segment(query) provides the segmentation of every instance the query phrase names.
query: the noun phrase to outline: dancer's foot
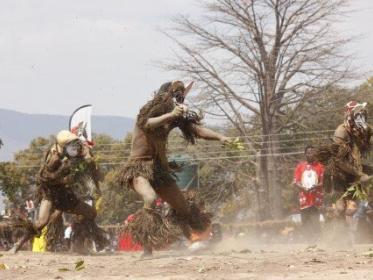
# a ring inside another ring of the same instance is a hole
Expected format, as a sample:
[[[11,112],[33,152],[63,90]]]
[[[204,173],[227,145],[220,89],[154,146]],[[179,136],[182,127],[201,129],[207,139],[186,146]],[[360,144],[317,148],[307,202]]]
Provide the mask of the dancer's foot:
[[[140,258],[140,259],[144,260],[147,259],[151,259],[153,258],[153,254],[152,249],[146,248],[144,248],[144,250]]]
[[[206,241],[195,241],[197,242],[193,242],[190,246],[189,244],[188,250],[192,252],[198,252],[207,248],[208,242]]]
[[[11,254],[16,254],[19,250],[21,246],[20,242],[16,242],[18,243],[15,243],[11,249],[10,248],[8,252]]]

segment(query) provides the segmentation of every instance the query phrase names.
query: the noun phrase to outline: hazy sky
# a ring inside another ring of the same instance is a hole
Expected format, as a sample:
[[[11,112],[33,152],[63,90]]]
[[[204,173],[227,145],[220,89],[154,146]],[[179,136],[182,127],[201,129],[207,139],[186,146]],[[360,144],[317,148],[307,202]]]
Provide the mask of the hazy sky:
[[[200,11],[197,0],[36,0],[1,0],[0,17],[0,107],[30,113],[68,114],[80,105],[90,103],[95,106],[94,113],[102,115],[117,115],[134,117],[142,104],[149,99],[151,92],[163,82],[174,78],[172,73],[166,73],[154,66],[154,62],[171,56],[171,42],[158,30],[169,26],[171,17],[178,13],[198,15]],[[351,46],[352,50],[358,54],[365,70],[373,69],[373,27],[372,23],[373,13],[373,0],[352,0],[352,9],[357,10],[346,18],[340,28],[349,34],[361,35],[360,41]]]

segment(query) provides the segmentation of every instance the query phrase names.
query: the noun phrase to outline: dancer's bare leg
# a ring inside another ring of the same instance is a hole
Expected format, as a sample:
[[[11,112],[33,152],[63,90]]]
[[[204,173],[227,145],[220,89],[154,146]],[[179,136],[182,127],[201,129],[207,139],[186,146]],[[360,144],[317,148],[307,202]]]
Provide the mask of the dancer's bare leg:
[[[153,208],[157,195],[150,183],[146,178],[142,177],[138,177],[134,179],[133,180],[133,187],[136,192],[141,196],[144,201],[144,208],[150,209]]]
[[[182,223],[182,228],[184,236],[197,245],[191,250],[198,250],[198,245],[194,242],[200,241],[199,237],[202,232],[209,229],[205,223],[201,218],[200,214],[195,212],[191,212],[191,206],[182,193],[180,189],[175,182],[171,183],[172,184],[162,186],[162,188],[157,189],[157,193],[164,201],[168,202],[173,209],[176,210],[176,213],[179,219],[184,219],[186,223]],[[206,226],[205,230],[201,231],[205,226]]]
[[[39,231],[45,226],[48,224],[51,214],[52,206],[52,202],[48,200],[43,199],[41,202],[40,206],[39,215],[37,220],[34,225],[34,229],[35,231]],[[33,237],[34,237],[34,233],[28,232],[25,236],[21,237],[23,238],[16,243],[15,243],[10,252],[15,253],[28,241]]]
[[[150,183],[146,178],[142,177],[138,177],[133,180],[133,187],[136,192],[141,196],[144,202],[144,208],[149,210],[153,209],[155,200],[156,200],[157,195]],[[143,256],[142,254],[141,258],[148,258],[152,257],[152,254],[153,248],[144,246]]]
[[[167,202],[176,212],[180,217],[188,217],[188,216],[190,212],[188,203],[184,197],[180,189],[175,182],[171,183],[172,184],[162,186],[162,187],[157,189],[157,193],[161,199]]]
[[[189,225],[191,225],[191,221],[192,217],[191,218],[189,205],[182,193],[180,189],[175,182],[171,183],[172,184],[162,186],[162,187],[157,189],[157,193],[162,200],[167,202],[176,212],[177,217],[185,221],[183,228],[182,228],[184,236],[189,239],[191,235],[191,229]]]
[[[56,210],[58,209],[54,210],[52,214],[51,214],[49,219],[49,223],[51,223],[55,222],[58,218],[62,216],[63,212],[60,210]]]

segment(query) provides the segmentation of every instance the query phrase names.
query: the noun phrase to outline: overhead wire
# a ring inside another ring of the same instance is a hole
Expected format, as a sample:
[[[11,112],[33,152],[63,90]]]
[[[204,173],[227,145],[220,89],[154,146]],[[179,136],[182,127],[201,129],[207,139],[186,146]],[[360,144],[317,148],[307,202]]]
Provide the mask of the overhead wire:
[[[247,146],[254,144],[258,145],[263,144],[277,143],[279,144],[283,143],[302,142],[318,140],[326,140],[330,138],[328,137],[318,137],[312,138],[309,137],[305,138],[287,139],[268,141],[254,141],[249,143],[245,142],[240,143]],[[101,154],[107,154],[125,152],[130,152],[131,148],[122,149],[100,150],[93,148],[94,151]],[[198,147],[209,147],[207,148],[216,147],[222,147],[222,144],[218,143],[213,143],[209,142],[205,141],[207,142],[202,142],[198,144]],[[33,155],[42,155],[45,153],[41,151],[42,152],[21,151],[22,154]],[[168,146],[169,150],[185,149],[186,145],[180,146],[174,146],[170,145]]]
[[[268,149],[268,148],[233,150],[221,150],[212,151],[210,150],[204,151],[204,149],[220,148],[223,146],[219,143],[213,143],[205,141],[207,142],[200,142],[196,149],[198,151],[189,151],[195,157],[197,154],[197,158],[186,159],[183,161],[197,161],[217,159],[231,159],[256,157],[272,155],[272,156],[285,155],[291,155],[303,153],[303,151],[284,152],[284,150],[301,148],[303,146],[296,145],[281,147],[277,147],[276,153],[263,155],[259,154],[260,152]],[[285,133],[262,135],[249,135],[239,138],[244,138],[264,136],[279,136],[284,135],[288,136],[303,135],[309,135],[308,137],[291,139],[284,139],[264,141],[251,141],[250,143],[242,142],[242,145],[247,146],[255,144],[266,144],[275,143],[279,144],[286,143],[291,143],[308,142],[317,140],[317,141],[329,139],[326,135],[335,130],[314,130],[316,131],[311,131],[291,133]],[[120,156],[116,157],[111,155],[122,153],[129,153],[131,148],[125,149],[95,150],[96,154],[100,156],[100,158],[109,162],[98,163],[101,165],[116,165],[126,162],[124,161],[117,162],[113,160],[125,160],[129,159],[129,156]],[[34,165],[40,163],[40,161],[36,159],[27,161],[21,165],[17,165],[17,168],[27,168],[25,167],[34,168],[39,167],[39,165]],[[179,149],[185,150],[185,146],[172,146],[172,144],[169,147],[168,154],[180,152]],[[36,155],[41,155],[45,152],[33,152],[25,151],[21,154]],[[100,144],[95,147],[104,146],[124,145],[120,143],[110,143],[106,144]],[[253,152],[254,149],[255,154],[237,155],[231,155],[238,153]],[[313,138],[311,134],[316,134],[317,132],[321,136],[326,136],[324,137]],[[222,153],[231,154],[228,156],[221,156]],[[201,155],[207,155],[211,157],[198,157]],[[181,143],[172,141],[170,143]],[[124,143],[128,145],[132,143]],[[213,157],[218,154],[220,156]],[[283,151],[282,154],[278,152]]]
[[[228,150],[229,149],[225,150],[201,151],[198,147],[197,149],[196,147],[197,151],[189,151],[190,154],[195,155],[213,155],[225,153],[228,154],[241,153],[256,152],[252,155],[258,154],[259,152],[268,150],[268,148],[255,149],[255,150],[251,149],[235,150],[232,149]],[[130,155],[124,156],[111,156],[111,154],[108,155],[110,156],[103,156],[98,153],[97,155],[96,153],[96,158],[104,159],[107,160],[126,159],[130,159]],[[305,146],[301,145],[291,145],[293,146],[278,147],[274,150],[278,152],[280,151],[292,149],[302,148]],[[171,154],[180,152],[181,151],[169,149],[167,153],[169,155]],[[32,159],[34,160],[26,160],[27,163],[40,163],[40,160]],[[184,150],[185,152],[185,148],[184,146]]]
[[[257,158],[269,156],[279,157],[282,156],[297,155],[304,154],[304,153],[303,149],[302,151],[298,151],[283,153],[261,154],[254,154],[238,156],[227,156],[211,157],[199,158],[195,158],[179,159],[181,160],[175,159],[175,161],[189,162],[198,161],[216,160],[223,159],[228,159],[249,158]],[[120,161],[118,162],[104,162],[98,164],[100,165],[118,165],[127,163],[127,161]],[[19,168],[34,168],[41,167],[38,165],[17,165],[14,167]],[[143,157],[139,157],[137,158],[133,158],[131,159],[145,158]],[[149,157],[144,157],[147,158]]]

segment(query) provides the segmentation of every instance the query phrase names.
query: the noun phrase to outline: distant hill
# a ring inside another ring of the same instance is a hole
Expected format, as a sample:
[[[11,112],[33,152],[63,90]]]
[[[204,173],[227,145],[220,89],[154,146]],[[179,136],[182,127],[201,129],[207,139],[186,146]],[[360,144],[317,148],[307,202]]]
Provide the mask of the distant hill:
[[[27,147],[31,140],[39,136],[46,137],[59,131],[59,130],[68,128],[68,116],[40,114],[27,114],[5,109],[0,109],[0,138],[4,141],[4,145],[0,150],[0,161],[5,161],[13,159],[13,154],[19,150]],[[108,116],[92,116],[93,132],[98,133],[104,133],[116,139],[123,139],[127,132],[132,131],[134,120],[126,117]]]

